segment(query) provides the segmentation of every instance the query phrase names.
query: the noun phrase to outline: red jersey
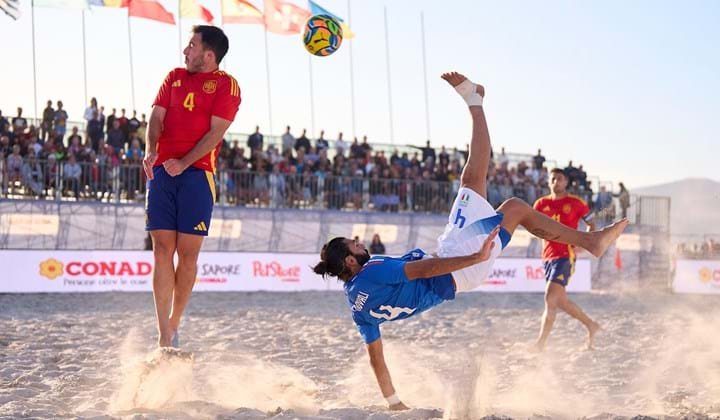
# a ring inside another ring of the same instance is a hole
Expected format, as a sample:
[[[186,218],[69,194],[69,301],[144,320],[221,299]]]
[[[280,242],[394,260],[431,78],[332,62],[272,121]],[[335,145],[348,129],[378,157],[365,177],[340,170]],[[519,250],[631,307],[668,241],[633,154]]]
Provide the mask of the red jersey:
[[[236,80],[228,74],[219,70],[207,73],[189,73],[185,68],[176,68],[167,75],[152,106],[161,106],[167,110],[157,147],[158,157],[154,165],[159,166],[165,161],[172,158],[179,159],[186,155],[202,138],[209,131],[213,115],[233,122],[241,101],[239,87]],[[222,142],[219,142],[216,148],[192,164],[195,168],[215,172],[217,158]]]
[[[539,198],[534,204],[534,209],[573,229],[577,229],[581,218],[589,223],[590,217],[590,209],[584,200],[579,197],[568,194],[565,197],[554,199],[549,195]],[[573,246],[557,242],[545,240],[543,244],[542,260],[553,260],[561,258],[575,258]]]

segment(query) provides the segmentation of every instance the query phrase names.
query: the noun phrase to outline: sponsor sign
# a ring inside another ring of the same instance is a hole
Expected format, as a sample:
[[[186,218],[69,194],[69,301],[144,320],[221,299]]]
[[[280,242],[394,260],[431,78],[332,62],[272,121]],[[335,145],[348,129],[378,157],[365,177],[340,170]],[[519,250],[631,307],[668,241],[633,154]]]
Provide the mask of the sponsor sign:
[[[538,259],[514,258],[499,258],[495,261],[488,277],[475,291],[490,292],[545,292],[545,275],[542,261]],[[591,265],[589,259],[580,259],[576,261],[574,274],[571,278],[566,289],[569,292],[589,292],[591,288]]]
[[[152,291],[153,257],[152,252],[136,251],[98,251],[92,252],[72,251],[18,250],[14,251],[0,251],[0,264],[3,268],[0,274],[0,293],[67,292],[143,291]],[[318,256],[314,254],[234,253],[226,252],[202,252],[199,257],[194,291],[285,291],[342,290],[342,284],[334,279],[324,280],[310,269],[317,262]],[[545,284],[542,262],[538,259],[501,258],[496,260],[490,275],[477,291],[492,292],[544,292]],[[576,271],[569,284],[568,291],[590,291],[590,261],[580,259],[576,265]]]
[[[675,276],[672,287],[674,292],[679,293],[712,294],[720,294],[720,261],[698,260],[677,260]]]

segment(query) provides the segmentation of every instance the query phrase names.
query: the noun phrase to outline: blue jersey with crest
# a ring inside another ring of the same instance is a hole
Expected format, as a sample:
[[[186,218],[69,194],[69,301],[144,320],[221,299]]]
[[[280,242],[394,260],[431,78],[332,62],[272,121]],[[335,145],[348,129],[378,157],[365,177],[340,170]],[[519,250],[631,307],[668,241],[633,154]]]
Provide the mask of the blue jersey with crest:
[[[427,278],[409,280],[404,273],[404,265],[408,262],[422,259],[427,254],[419,249],[415,249],[398,258],[376,256],[371,258],[351,280],[345,283],[344,287],[352,313],[353,320],[365,342],[369,344],[380,338],[379,325],[384,322],[407,318],[422,312],[445,301],[454,299],[455,295],[454,280],[450,274]]]

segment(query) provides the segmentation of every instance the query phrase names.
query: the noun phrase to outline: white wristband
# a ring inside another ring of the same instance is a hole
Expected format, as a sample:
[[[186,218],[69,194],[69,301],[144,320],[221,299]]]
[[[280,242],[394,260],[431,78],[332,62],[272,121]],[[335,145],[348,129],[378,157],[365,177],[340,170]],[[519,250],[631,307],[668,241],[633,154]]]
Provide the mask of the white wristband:
[[[390,406],[395,405],[401,402],[401,401],[397,395],[396,393],[395,393],[390,396],[384,398]]]

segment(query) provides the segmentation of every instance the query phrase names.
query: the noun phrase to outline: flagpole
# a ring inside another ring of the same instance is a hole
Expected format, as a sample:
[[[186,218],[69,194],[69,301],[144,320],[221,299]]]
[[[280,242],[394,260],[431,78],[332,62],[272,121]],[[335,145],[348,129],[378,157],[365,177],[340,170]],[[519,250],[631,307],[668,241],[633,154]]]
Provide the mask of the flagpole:
[[[425,140],[430,140],[430,122],[429,103],[427,69],[426,51],[425,36],[424,13],[422,10],[420,14],[421,22],[422,51],[423,61],[424,84],[425,102],[426,126],[427,135]]]
[[[35,18],[34,9],[34,0],[31,0],[31,19],[32,37],[33,75],[34,108],[35,118],[37,120],[39,119],[38,114],[37,84],[36,67],[36,58],[35,27],[34,16]]]
[[[272,111],[271,95],[270,76],[270,64],[268,48],[267,29],[268,28],[264,27],[264,37],[265,51],[266,71],[267,85],[268,107],[269,129],[269,133],[271,136],[273,132]]]
[[[182,67],[184,63],[183,62],[182,58],[183,54],[182,53],[183,49],[182,44],[183,44],[182,39],[182,21],[181,12],[182,8],[181,3],[182,0],[178,0],[178,41],[180,56],[179,54],[179,59],[180,67]]]
[[[314,97],[314,86],[313,82],[312,59],[312,55],[308,54],[309,74],[310,82],[309,87],[310,85],[310,101],[311,123],[311,137],[315,135],[315,120]]]
[[[87,69],[86,46],[86,33],[85,12],[85,8],[80,12],[82,12],[82,25],[83,47],[83,67],[84,73],[83,71],[84,77],[84,95],[85,105],[89,104],[88,103],[87,80]]]
[[[352,123],[352,127],[353,137],[357,136],[356,131],[355,108],[355,100],[354,77],[353,50],[353,42],[351,37],[349,40],[349,45],[350,73],[351,105]],[[351,11],[350,0],[347,0],[348,18],[348,27],[350,26],[351,20]]]
[[[128,15],[127,21],[128,31],[129,53],[130,74],[131,88],[131,98],[133,109],[135,109],[135,96],[134,73],[133,60],[132,47],[132,43],[131,28],[129,10]]]
[[[392,109],[393,111],[392,100],[391,70],[390,63],[389,41],[388,32],[388,27],[387,8],[388,7],[384,6],[384,21],[385,37],[386,57],[387,69],[388,91],[389,112],[388,113],[389,117],[390,139],[391,144],[394,144],[393,120]]]

